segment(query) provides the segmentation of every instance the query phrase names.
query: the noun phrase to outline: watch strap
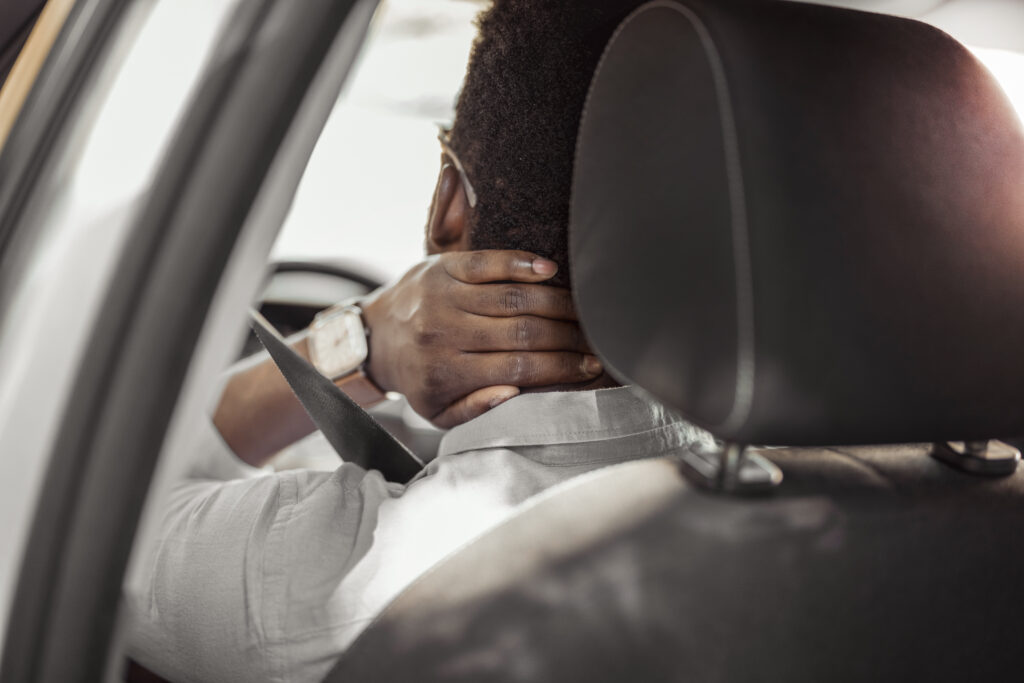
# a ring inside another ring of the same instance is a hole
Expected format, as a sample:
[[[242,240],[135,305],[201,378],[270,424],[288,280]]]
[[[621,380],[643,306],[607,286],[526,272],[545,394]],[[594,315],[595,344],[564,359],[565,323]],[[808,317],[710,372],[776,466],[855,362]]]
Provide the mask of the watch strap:
[[[334,380],[335,385],[362,407],[368,407],[383,401],[386,397],[385,392],[378,387],[362,368],[358,368],[348,374]]]

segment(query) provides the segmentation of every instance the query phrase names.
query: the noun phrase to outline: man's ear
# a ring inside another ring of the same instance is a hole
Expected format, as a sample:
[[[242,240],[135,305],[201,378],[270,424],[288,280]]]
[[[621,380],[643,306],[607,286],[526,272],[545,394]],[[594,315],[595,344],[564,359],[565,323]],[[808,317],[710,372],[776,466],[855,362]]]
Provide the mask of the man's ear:
[[[469,249],[469,221],[471,209],[458,170],[450,163],[445,163],[440,172],[427,227],[428,252],[434,253]]]

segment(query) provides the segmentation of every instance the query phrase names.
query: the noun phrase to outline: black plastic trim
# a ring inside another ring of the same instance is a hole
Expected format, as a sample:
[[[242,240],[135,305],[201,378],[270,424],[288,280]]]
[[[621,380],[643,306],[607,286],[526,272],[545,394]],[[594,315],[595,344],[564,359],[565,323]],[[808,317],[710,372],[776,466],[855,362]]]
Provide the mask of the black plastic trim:
[[[27,0],[16,4],[12,4],[6,15],[0,11],[0,21],[10,22],[0,28],[0,88],[4,84],[17,58],[37,20],[45,3],[41,0]],[[5,0],[9,3],[14,3],[18,0]],[[20,16],[22,21],[17,21]]]
[[[59,137],[99,59],[109,44],[108,39],[131,3],[127,0],[79,0],[71,10],[39,73],[0,152],[0,259],[4,253],[16,229],[29,196],[47,165]]]

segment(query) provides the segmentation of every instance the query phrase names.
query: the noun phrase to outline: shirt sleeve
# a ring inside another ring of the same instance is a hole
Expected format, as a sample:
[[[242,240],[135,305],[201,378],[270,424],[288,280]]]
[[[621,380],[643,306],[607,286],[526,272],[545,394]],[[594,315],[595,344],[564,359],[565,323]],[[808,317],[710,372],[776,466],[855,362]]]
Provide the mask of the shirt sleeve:
[[[201,440],[200,453],[184,478],[174,486],[160,513],[156,539],[145,556],[142,583],[129,598],[129,655],[151,670],[174,681],[264,681],[320,680],[339,653],[331,632],[344,617],[327,608],[339,579],[370,548],[379,505],[400,493],[400,488],[386,482],[379,473],[346,462],[333,472],[301,470],[269,473],[245,465],[234,456],[210,424]]]

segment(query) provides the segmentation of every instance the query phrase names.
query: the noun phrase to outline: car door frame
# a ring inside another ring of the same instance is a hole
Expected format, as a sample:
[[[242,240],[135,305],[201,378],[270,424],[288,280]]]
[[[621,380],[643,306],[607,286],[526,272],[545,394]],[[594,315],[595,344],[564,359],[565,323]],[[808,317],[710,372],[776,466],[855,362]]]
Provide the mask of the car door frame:
[[[109,675],[122,583],[150,483],[196,349],[229,262],[262,197],[275,189],[273,216],[283,218],[309,154],[334,100],[349,69],[377,0],[252,0],[240,3],[235,18],[227,24],[137,217],[100,315],[95,322],[51,456],[20,572],[0,664],[1,681],[95,681]],[[10,236],[19,229],[19,212],[46,171],[46,161],[109,37],[129,3],[124,0],[78,0],[11,137],[0,170],[11,168],[14,181],[0,193],[0,259]],[[285,174],[276,169],[284,158],[289,164]]]

